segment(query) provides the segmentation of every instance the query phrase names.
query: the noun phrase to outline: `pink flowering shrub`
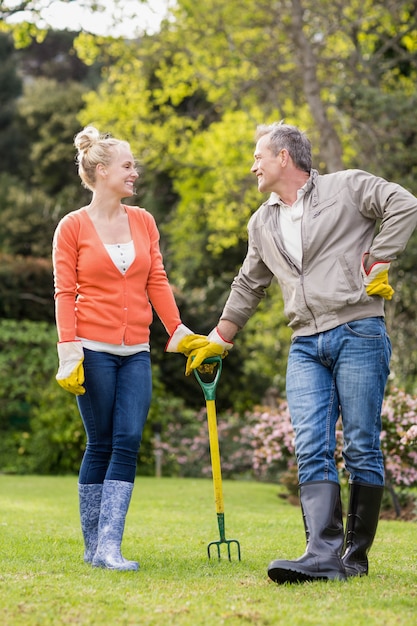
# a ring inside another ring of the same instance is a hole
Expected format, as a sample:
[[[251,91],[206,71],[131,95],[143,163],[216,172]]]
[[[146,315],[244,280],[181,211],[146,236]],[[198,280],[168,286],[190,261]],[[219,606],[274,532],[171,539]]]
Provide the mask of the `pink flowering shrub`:
[[[295,474],[296,462],[294,452],[294,434],[286,401],[281,399],[275,408],[257,407],[241,416],[231,411],[217,416],[222,474],[226,478],[247,475],[263,481],[270,480],[277,481],[287,473]],[[384,401],[382,411],[382,422],[381,445],[385,460],[387,482],[394,487],[417,487],[417,399],[394,387]],[[165,429],[158,447],[163,453],[165,474],[184,476],[211,476],[211,466],[206,417],[206,410],[202,409],[198,414],[184,415],[180,422],[171,422]],[[337,439],[336,462],[342,476],[345,469],[342,456],[343,433],[340,419],[336,434]]]
[[[417,444],[417,425],[412,425],[406,432],[404,435],[401,439],[401,443],[408,445],[413,444]]]
[[[416,443],[417,433],[417,398],[394,387],[383,402],[382,418],[383,428],[381,434],[381,445],[385,460],[385,465],[387,480],[393,485],[400,487],[411,487],[417,485],[417,447]]]
[[[294,434],[286,401],[280,400],[276,409],[262,407],[255,410],[250,416],[248,420],[250,424],[249,435],[253,451],[252,460],[252,470],[255,477],[262,480],[275,479],[277,474],[284,470],[289,470],[296,465],[294,453]]]
[[[193,413],[191,420],[189,415],[183,414],[181,421],[171,422],[165,428],[160,442],[155,442],[155,449],[163,451],[163,474],[168,475],[176,475],[182,477],[211,477],[211,462],[206,409],[204,408],[197,413]],[[246,474],[252,470],[252,459],[253,451],[250,439],[250,427],[236,413],[228,412],[221,416],[217,416],[217,424],[221,461],[222,476],[228,478]]]

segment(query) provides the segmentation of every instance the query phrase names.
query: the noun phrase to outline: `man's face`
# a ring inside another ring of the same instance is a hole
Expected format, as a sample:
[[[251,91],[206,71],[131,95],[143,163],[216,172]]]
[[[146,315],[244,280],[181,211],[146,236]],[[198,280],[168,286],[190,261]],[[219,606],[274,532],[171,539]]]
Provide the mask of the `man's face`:
[[[254,156],[254,163],[251,170],[257,177],[258,181],[258,190],[263,193],[268,192],[278,191],[279,183],[282,172],[280,153],[276,157],[269,148],[269,135],[264,135],[259,140],[256,145]]]

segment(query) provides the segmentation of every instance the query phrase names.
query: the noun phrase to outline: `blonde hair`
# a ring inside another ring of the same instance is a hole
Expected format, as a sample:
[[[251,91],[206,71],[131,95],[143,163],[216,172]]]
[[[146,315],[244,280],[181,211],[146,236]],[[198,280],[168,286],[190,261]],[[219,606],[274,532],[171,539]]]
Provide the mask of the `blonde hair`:
[[[84,187],[92,191],[94,190],[96,182],[96,168],[99,163],[107,167],[114,157],[114,151],[122,146],[126,146],[130,149],[128,142],[114,138],[109,134],[102,134],[93,126],[87,126],[74,137],[74,145],[77,150],[76,160],[78,167],[78,172]]]

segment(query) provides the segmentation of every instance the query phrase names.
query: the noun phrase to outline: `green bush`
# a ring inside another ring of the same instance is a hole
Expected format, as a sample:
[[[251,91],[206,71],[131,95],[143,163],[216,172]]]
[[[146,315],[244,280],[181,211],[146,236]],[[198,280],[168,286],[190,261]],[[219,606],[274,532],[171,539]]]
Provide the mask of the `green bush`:
[[[56,366],[56,332],[54,327],[44,322],[20,321],[9,319],[0,319],[0,456],[1,462],[0,471],[21,473],[26,471],[25,446],[30,435],[32,410],[39,402],[45,388],[49,383]]]
[[[38,474],[70,474],[77,473],[79,468],[86,441],[84,430],[74,395],[64,391],[57,383],[54,376],[43,391],[37,405],[32,408],[30,427],[28,433],[23,433],[19,448],[20,468],[26,472]]]
[[[55,379],[58,362],[56,350],[56,327],[43,322],[21,321],[2,319],[0,323],[0,472],[9,473],[65,474],[78,472],[86,442],[84,429],[74,396],[58,386]],[[183,400],[170,396],[162,383],[159,368],[153,364],[153,398],[147,424],[144,431],[138,462],[138,474],[151,475],[155,473],[154,437],[168,422],[178,420],[185,411]]]
[[[22,320],[27,320],[39,322],[43,321],[52,326],[54,321],[53,284],[52,265],[50,260],[38,258],[0,254],[0,317],[9,318],[7,321],[16,325],[17,330],[23,325],[24,333],[29,333],[28,337],[32,340],[31,331],[27,326],[27,322]],[[24,338],[19,331],[16,338],[19,342]],[[5,330],[2,326],[1,333]]]
[[[20,321],[9,319],[1,319],[0,327],[0,431],[6,431],[16,429],[21,430],[29,426],[31,407],[37,404],[44,388],[48,383],[56,367],[56,332],[54,327],[44,322]]]

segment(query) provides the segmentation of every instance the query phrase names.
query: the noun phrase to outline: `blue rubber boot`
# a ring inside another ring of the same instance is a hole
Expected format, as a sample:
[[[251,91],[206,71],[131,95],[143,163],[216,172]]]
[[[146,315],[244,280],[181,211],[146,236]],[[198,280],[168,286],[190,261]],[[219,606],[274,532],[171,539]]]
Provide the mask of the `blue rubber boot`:
[[[81,526],[85,545],[84,560],[87,563],[91,563],[96,551],[98,543],[98,530],[103,484],[83,484],[79,483],[78,486]]]
[[[123,481],[111,480],[105,480],[103,486],[98,533],[98,547],[92,562],[92,566],[115,570],[135,571],[139,569],[139,562],[126,560],[121,554],[121,546],[125,524],[125,520],[131,498],[133,487],[133,483]]]

